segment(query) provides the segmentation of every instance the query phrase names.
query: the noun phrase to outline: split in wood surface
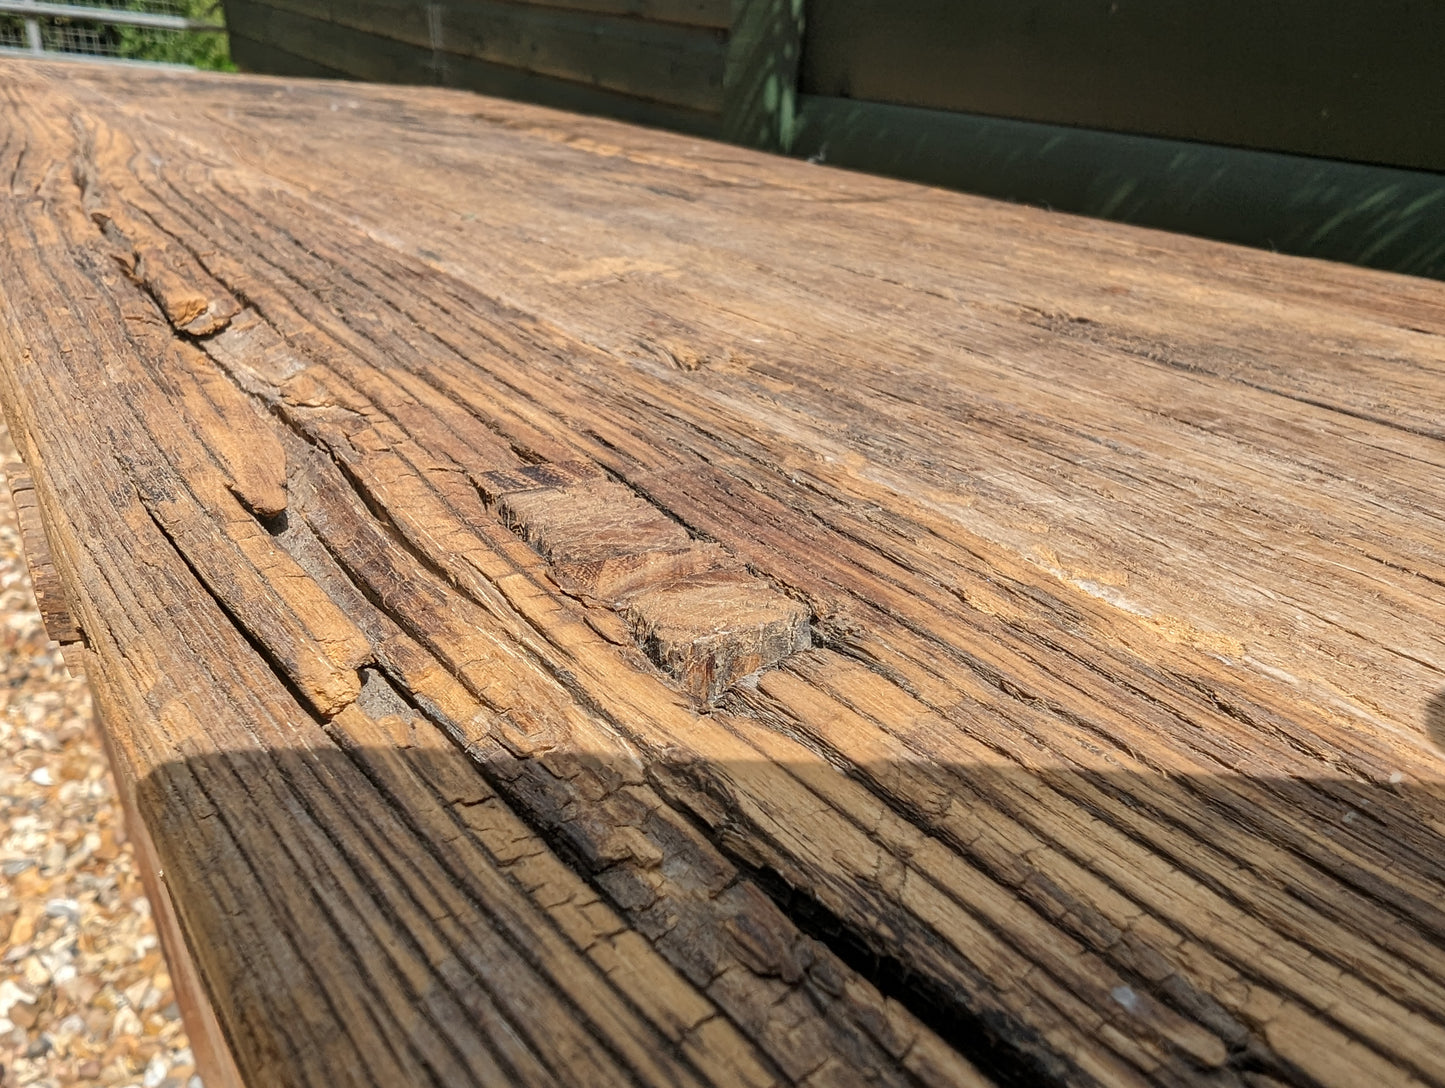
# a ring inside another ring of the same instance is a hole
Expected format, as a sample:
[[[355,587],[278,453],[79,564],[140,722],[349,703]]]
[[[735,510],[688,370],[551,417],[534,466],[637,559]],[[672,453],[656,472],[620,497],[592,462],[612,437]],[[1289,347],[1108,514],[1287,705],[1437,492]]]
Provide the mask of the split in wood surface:
[[[553,1084],[1445,1085],[1445,512],[1445,286],[1045,214],[459,93],[241,78],[97,73],[13,64],[0,68],[0,390],[129,801],[149,827],[170,900],[243,1079],[252,1085]]]

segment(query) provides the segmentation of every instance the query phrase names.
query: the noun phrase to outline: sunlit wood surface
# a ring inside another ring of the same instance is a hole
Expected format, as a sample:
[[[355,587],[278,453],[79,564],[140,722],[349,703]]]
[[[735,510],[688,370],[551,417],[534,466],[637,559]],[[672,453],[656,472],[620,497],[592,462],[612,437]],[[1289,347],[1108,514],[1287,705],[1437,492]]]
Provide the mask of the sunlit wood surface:
[[[459,92],[5,63],[0,82],[0,392],[48,537],[57,635],[90,676],[128,799],[154,840],[155,867],[223,1039],[247,1085],[1099,1085],[1340,1086],[1445,1083],[1445,286],[1070,218]]]

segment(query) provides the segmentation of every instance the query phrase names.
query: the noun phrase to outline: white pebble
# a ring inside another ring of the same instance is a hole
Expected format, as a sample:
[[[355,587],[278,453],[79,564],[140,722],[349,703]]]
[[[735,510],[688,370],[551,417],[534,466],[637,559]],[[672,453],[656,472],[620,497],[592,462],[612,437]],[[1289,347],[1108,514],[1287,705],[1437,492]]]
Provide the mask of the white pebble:
[[[115,1014],[112,1022],[111,1031],[112,1039],[140,1034],[142,1029],[141,1021],[134,1011],[127,1006],[122,1006]]]
[[[33,1004],[36,998],[9,979],[0,984],[0,1017],[7,1017],[16,1003]]]
[[[29,777],[31,782],[37,785],[46,787],[54,785],[54,780],[48,767],[42,766],[32,772]]]
[[[60,871],[64,865],[67,852],[65,846],[58,841],[50,844],[43,853],[41,867],[43,871],[51,873]]]
[[[27,983],[38,989],[48,985],[51,979],[50,973],[36,955],[30,955],[22,965],[22,975]]]
[[[151,1060],[144,1071],[143,1082],[144,1088],[159,1088],[169,1072],[169,1067],[158,1053]]]
[[[44,909],[47,916],[55,918],[64,918],[73,923],[79,922],[80,916],[80,906],[77,900],[58,898],[47,901]]]

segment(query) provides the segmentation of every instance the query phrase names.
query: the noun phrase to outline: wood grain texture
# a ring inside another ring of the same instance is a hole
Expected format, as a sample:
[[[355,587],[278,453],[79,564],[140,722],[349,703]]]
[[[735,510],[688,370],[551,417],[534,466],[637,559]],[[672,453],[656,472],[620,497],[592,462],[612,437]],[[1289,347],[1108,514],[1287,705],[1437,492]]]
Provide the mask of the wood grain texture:
[[[208,76],[114,75],[11,64],[0,68],[0,397],[28,469],[120,771],[151,834],[178,923],[247,1084],[1445,1085],[1445,515],[1445,287],[1059,216],[455,92]]]
[[[65,598],[64,586],[54,566],[43,522],[35,497],[33,480],[23,464],[6,464],[5,469],[9,497],[20,534],[28,571],[42,621],[50,640],[64,645],[79,643],[81,636]]]

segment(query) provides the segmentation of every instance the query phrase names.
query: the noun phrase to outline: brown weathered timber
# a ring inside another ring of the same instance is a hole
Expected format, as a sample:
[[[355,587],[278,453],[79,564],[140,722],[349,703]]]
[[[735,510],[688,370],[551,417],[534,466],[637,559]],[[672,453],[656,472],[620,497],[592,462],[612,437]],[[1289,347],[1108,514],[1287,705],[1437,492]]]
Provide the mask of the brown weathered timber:
[[[460,93],[243,78],[101,73],[15,63],[0,68],[0,392],[50,554],[47,599],[73,616],[115,761],[214,1020],[190,1015],[250,1085],[1383,1085],[1445,1085],[1445,511],[1445,286],[1056,216]]]
[[[22,464],[6,464],[5,474],[37,603],[45,629],[51,640],[66,645],[77,643],[81,637],[65,599],[64,588],[53,564],[43,522],[35,498],[33,480]]]

